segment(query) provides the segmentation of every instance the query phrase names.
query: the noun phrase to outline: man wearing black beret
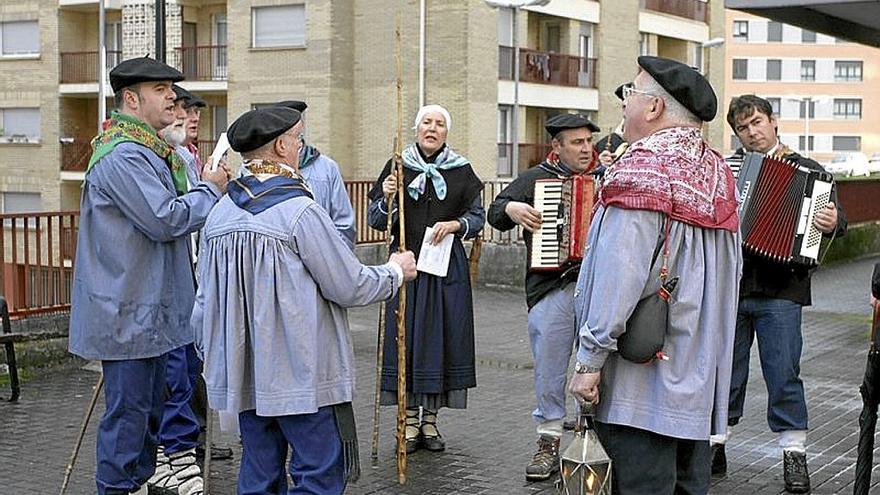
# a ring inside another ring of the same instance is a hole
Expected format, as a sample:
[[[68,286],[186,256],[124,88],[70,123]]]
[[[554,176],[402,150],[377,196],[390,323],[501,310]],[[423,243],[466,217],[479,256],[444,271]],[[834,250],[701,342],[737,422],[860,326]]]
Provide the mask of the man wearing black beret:
[[[786,490],[803,494],[811,489],[805,449],[807,430],[807,411],[803,383],[799,375],[802,344],[801,321],[802,307],[811,304],[810,270],[803,266],[796,266],[745,253],[743,271],[739,289],[739,302],[729,406],[728,433],[742,418],[749,368],[751,346],[756,337],[760,351],[760,360],[768,391],[767,421],[772,431],[779,434],[779,445],[783,452],[783,471]],[[727,122],[744,146],[734,156],[740,161],[746,151],[757,152],[786,159],[811,170],[825,171],[818,163],[793,151],[779,141],[777,134],[777,121],[769,101],[754,95],[743,95],[732,99],[727,116]],[[825,236],[842,236],[846,233],[847,221],[843,210],[837,206],[837,190],[833,186],[830,201],[823,211],[817,213],[814,224]],[[713,474],[726,473],[725,435],[712,439],[719,442],[713,449]]]
[[[209,402],[213,409],[237,417],[243,446],[237,493],[258,494],[287,493],[288,474],[297,483],[292,492],[339,494],[358,476],[357,440],[352,403],[354,388],[354,356],[345,308],[370,304],[393,297],[402,283],[416,277],[415,260],[412,252],[392,254],[386,265],[363,266],[339,235],[330,217],[312,198],[299,173],[301,113],[293,109],[273,106],[246,112],[227,129],[231,149],[241,153],[246,174],[230,182],[229,193],[210,214],[203,231],[203,247],[199,262],[199,286],[191,322],[203,354]],[[288,471],[285,465],[289,450],[293,451]]]
[[[572,317],[573,307],[574,284],[580,265],[576,263],[556,270],[526,271],[526,293],[528,308],[528,328],[535,365],[535,390],[537,406],[532,414],[537,424],[538,448],[526,470],[526,479],[532,481],[547,480],[559,469],[559,445],[566,413],[565,377],[576,333]],[[600,128],[583,115],[567,113],[551,117],[544,126],[551,138],[552,150],[542,163],[525,171],[496,197],[489,208],[487,219],[492,226],[504,232],[521,225],[527,250],[527,259],[532,259],[532,236],[541,226],[541,214],[535,207],[535,182],[540,179],[562,179],[591,171],[597,166],[597,153],[592,144],[593,134]]]
[[[578,339],[577,364],[569,388],[580,400],[596,403],[596,430],[613,463],[612,492],[622,495],[637,494],[707,493],[709,488],[709,435],[721,431],[726,424],[736,310],[736,293],[742,259],[734,179],[723,158],[701,138],[702,123],[715,117],[717,101],[710,84],[697,71],[674,60],[643,56],[638,59],[639,70],[631,86],[624,87],[624,139],[631,145],[606,174],[591,224],[588,243],[575,291],[574,302]],[[668,312],[662,349],[649,363],[627,361],[617,350],[620,337],[639,338],[629,322],[641,299],[658,300]],[[667,304],[658,295],[660,284],[677,279]]]
[[[356,239],[356,230],[354,212],[337,162],[313,146],[306,143],[303,136],[303,145],[300,152],[300,170],[304,179],[309,186],[314,196],[315,201],[327,211],[344,241],[354,250]],[[276,105],[295,109],[302,114],[308,107],[305,102],[297,100],[282,101]],[[303,116],[303,134],[306,135],[306,124]]]
[[[105,130],[95,138],[83,186],[77,260],[73,281],[69,351],[86,359],[101,360],[104,375],[106,410],[98,427],[96,481],[98,495],[147,493],[146,483],[155,470],[159,429],[166,389],[165,370],[169,352],[194,342],[189,322],[195,293],[189,253],[189,234],[202,227],[209,211],[226,189],[228,171],[221,168],[205,177],[205,181],[191,188],[187,185],[184,165],[169,144],[157,136],[157,131],[174,122],[175,96],[171,83],[182,80],[184,75],[165,64],[145,57],[121,62],[109,74],[117,105]],[[201,475],[191,449],[176,451],[171,462],[192,476],[187,493],[201,493]]]

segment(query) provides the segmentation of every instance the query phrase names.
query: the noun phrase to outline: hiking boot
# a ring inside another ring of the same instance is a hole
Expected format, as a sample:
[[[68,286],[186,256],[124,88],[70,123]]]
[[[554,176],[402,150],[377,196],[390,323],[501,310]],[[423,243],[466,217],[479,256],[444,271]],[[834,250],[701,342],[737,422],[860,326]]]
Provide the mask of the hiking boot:
[[[162,446],[159,446],[157,452],[156,470],[153,475],[142,488],[147,492],[158,495],[167,493],[170,494],[176,494],[180,482],[176,476],[171,466],[170,460],[166,455]]]
[[[409,454],[415,452],[420,447],[421,441],[421,431],[419,425],[419,409],[406,409],[405,428],[406,452]]]
[[[711,476],[724,476],[727,472],[727,462],[725,448],[725,444],[713,444],[711,447]]]
[[[804,453],[791,450],[783,450],[784,483],[786,491],[793,493],[808,493],[810,490],[810,482],[807,464],[806,454]]]
[[[440,452],[445,450],[445,443],[436,426],[436,412],[424,408],[422,418],[422,423],[420,427],[422,446],[427,450],[434,452]]]
[[[526,479],[529,481],[543,481],[548,479],[559,471],[559,452],[560,438],[547,435],[541,435],[537,442],[538,449],[526,469]]]
[[[172,454],[169,457],[171,468],[175,476],[179,482],[177,494],[181,495],[203,495],[203,479],[201,469],[196,462],[195,452],[195,448],[184,451]]]

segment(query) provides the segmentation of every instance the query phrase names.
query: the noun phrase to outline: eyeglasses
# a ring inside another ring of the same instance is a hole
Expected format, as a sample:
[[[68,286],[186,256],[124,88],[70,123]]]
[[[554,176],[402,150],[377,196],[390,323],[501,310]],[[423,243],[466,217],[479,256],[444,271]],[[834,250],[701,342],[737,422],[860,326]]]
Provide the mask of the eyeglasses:
[[[635,94],[639,94],[651,97],[658,97],[658,95],[653,94],[649,92],[641,90],[634,88],[631,84],[623,87],[622,93],[624,100],[628,99],[631,95]]]

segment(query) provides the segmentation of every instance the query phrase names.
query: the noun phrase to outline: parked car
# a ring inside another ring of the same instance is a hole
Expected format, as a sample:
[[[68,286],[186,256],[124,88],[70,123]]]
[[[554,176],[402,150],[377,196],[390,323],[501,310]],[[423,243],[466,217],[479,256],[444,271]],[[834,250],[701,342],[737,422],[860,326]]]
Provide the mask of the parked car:
[[[850,152],[848,153],[839,153],[834,156],[829,164],[825,167],[827,171],[833,174],[839,174],[849,176],[870,176],[869,162],[865,153],[859,152]]]
[[[868,168],[871,173],[880,173],[880,152],[876,152],[870,157],[869,161]]]

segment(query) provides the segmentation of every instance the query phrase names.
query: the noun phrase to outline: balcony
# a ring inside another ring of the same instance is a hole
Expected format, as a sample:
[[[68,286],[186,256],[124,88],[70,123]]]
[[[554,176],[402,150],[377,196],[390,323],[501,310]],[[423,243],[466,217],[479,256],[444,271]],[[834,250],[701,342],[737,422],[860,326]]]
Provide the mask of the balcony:
[[[68,172],[83,172],[86,170],[92,151],[89,138],[83,137],[81,138],[76,138],[71,142],[62,142],[61,147],[61,171]]]
[[[61,53],[60,84],[68,84],[97,83],[98,79],[98,73],[99,55],[98,51],[87,51],[83,52],[73,52]],[[122,51],[107,51],[106,65],[108,72],[120,62],[122,61]]]
[[[214,45],[212,46],[200,46],[178,47],[169,53],[168,63],[175,67],[185,75],[187,81],[228,81],[227,45]]]
[[[542,162],[552,148],[550,144],[519,143],[518,146],[518,166],[517,170],[520,172],[532,167]],[[498,165],[497,169],[500,175],[511,175],[512,171],[510,166],[512,158],[513,147],[512,143],[497,143],[498,149]]]
[[[573,87],[596,88],[596,59],[538,51],[521,47],[520,52],[520,81],[523,82]],[[499,46],[499,80],[514,80],[514,47]]]
[[[646,10],[669,14],[705,23],[708,21],[708,2],[699,0],[640,0],[640,5],[643,10]]]

